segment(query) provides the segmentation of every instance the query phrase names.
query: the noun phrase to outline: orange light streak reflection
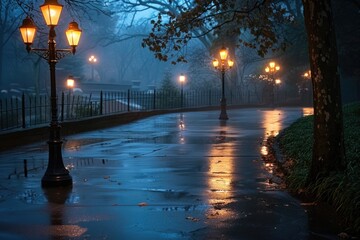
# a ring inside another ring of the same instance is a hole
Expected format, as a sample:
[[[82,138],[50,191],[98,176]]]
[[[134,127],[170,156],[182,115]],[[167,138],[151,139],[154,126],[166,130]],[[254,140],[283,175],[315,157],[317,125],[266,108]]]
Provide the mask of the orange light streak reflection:
[[[307,116],[315,114],[314,113],[314,109],[311,107],[307,107],[309,108],[304,108],[302,109],[303,115],[303,116]]]
[[[228,209],[221,207],[234,201],[234,195],[232,183],[235,169],[234,162],[233,152],[235,147],[233,142],[226,142],[226,133],[229,129],[226,127],[222,127],[220,134],[216,138],[218,142],[212,145],[208,159],[209,163],[208,182],[209,191],[208,194],[208,201],[209,205],[214,206],[207,213],[207,217],[208,219],[216,217],[217,218],[227,218],[233,216],[235,213],[229,211]]]
[[[265,156],[268,155],[268,150],[267,146],[263,145],[261,148],[261,155]]]
[[[273,137],[277,136],[282,128],[282,116],[284,112],[281,110],[272,110],[268,111],[264,111],[263,114],[263,127],[265,131],[264,134],[264,139],[265,141],[268,137],[273,136]]]
[[[270,137],[276,137],[279,133],[283,126],[282,125],[282,120],[284,112],[281,110],[269,110],[263,112],[263,117],[262,121],[263,123],[264,135],[263,142],[260,150],[260,154],[264,157],[263,167],[269,174],[273,174],[274,172],[275,165],[271,162],[267,162],[267,159],[269,154],[269,150],[267,144],[267,139]],[[265,183],[267,187],[271,187],[271,184],[269,182],[265,182]]]

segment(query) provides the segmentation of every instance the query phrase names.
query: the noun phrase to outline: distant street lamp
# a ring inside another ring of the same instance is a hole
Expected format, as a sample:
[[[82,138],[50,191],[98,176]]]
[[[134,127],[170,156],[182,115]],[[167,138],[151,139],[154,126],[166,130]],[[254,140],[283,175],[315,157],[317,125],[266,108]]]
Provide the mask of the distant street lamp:
[[[233,67],[234,63],[235,62],[229,59],[228,58],[228,50],[224,47],[222,47],[219,52],[220,58],[220,62],[216,57],[213,61],[213,65],[215,69],[219,70],[221,73],[222,79],[221,77],[222,83],[222,94],[221,98],[220,103],[221,112],[219,118],[221,120],[227,120],[228,116],[226,111],[227,105],[226,107],[225,88],[225,72]]]
[[[71,99],[71,92],[73,89],[75,85],[75,81],[73,77],[74,76],[69,75],[67,79],[66,83],[68,90],[67,112],[67,116],[69,119],[70,115],[70,111]]]
[[[76,48],[79,42],[82,31],[79,28],[76,22],[70,22],[68,29],[66,31],[66,35],[71,49],[56,49],[56,44],[55,39],[56,35],[55,30],[59,20],[63,6],[56,1],[58,0],[45,0],[44,4],[40,6],[44,18],[50,29],[48,37],[48,49],[41,49],[31,48],[36,32],[36,27],[31,18],[27,17],[20,28],[20,31],[27,50],[29,53],[31,51],[48,61],[50,69],[51,91],[51,111],[50,134],[48,143],[49,147],[49,157],[47,169],[42,179],[42,186],[46,187],[67,186],[72,185],[72,178],[64,165],[61,150],[62,142],[60,134],[60,129],[61,127],[58,121],[58,119],[56,85],[55,68],[57,61],[69,54],[75,54]]]
[[[309,80],[310,78],[311,80],[311,70],[307,70],[309,71],[306,71],[303,75],[304,78]]]
[[[88,60],[91,66],[91,81],[94,81],[94,66],[97,62],[97,59],[93,54]]]
[[[270,93],[270,100],[272,105],[274,105],[274,89],[276,84],[275,77],[275,73],[280,70],[280,66],[278,65],[273,61],[269,63],[267,67],[266,65],[265,72],[269,74],[269,78],[271,82],[270,84],[271,88]]]
[[[282,82],[281,79],[275,79],[276,95],[278,105],[280,101],[280,86]]]
[[[69,90],[69,94],[71,90],[72,89],[73,89],[75,85],[75,81],[73,77],[74,76],[69,75],[67,79],[67,86]]]
[[[184,74],[181,74],[179,77],[179,81],[181,85],[181,108],[183,108],[183,98],[184,100],[183,94],[183,90],[184,84],[186,80],[186,78]]]
[[[310,99],[306,96],[311,96],[309,95],[308,94],[309,89],[308,87],[308,83],[310,79],[311,81],[311,70],[308,70],[302,75],[303,79],[301,82],[301,85],[299,87],[299,91],[302,103],[305,104],[307,104]]]

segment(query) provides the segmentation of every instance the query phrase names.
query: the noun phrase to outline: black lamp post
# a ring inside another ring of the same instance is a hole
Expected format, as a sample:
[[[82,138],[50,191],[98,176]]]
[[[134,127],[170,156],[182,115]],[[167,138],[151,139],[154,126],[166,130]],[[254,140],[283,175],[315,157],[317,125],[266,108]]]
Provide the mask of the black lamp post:
[[[226,109],[227,107],[225,95],[225,72],[233,67],[234,63],[235,62],[229,59],[228,58],[228,51],[225,47],[221,48],[221,49],[219,53],[220,57],[220,63],[218,59],[214,59],[213,62],[213,66],[221,72],[222,88],[222,94],[221,98],[220,103],[221,112],[219,118],[221,120],[227,120],[228,118],[227,112]]]
[[[179,77],[179,81],[181,85],[181,108],[183,108],[183,103],[184,99],[183,94],[183,88],[186,78],[184,74],[181,74]]]
[[[270,97],[271,105],[274,106],[275,98],[274,94],[274,89],[276,84],[275,80],[275,76],[274,76],[276,72],[280,70],[280,66],[276,64],[276,63],[272,61],[268,65],[265,69],[265,72],[269,74],[270,82],[271,80],[270,86],[271,88],[270,93]]]
[[[66,35],[71,49],[56,49],[56,44],[55,39],[56,35],[55,30],[55,26],[57,26],[63,6],[56,1],[58,0],[45,0],[44,4],[40,6],[42,13],[47,25],[49,26],[48,47],[47,49],[41,49],[31,48],[36,32],[36,27],[30,17],[27,17],[20,28],[20,31],[28,52],[33,52],[48,61],[50,69],[51,93],[51,120],[49,130],[49,139],[48,143],[49,147],[49,156],[47,169],[42,179],[42,187],[48,187],[67,186],[72,185],[72,178],[64,165],[61,150],[62,142],[60,132],[61,127],[58,120],[57,98],[55,68],[57,61],[69,54],[75,54],[76,49],[81,35],[81,31],[76,22],[71,22],[66,32]]]

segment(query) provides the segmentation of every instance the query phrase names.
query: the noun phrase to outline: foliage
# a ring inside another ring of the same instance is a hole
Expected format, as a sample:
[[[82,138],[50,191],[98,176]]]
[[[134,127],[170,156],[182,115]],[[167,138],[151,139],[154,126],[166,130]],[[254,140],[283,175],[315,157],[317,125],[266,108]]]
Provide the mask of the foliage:
[[[307,184],[307,176],[309,172],[311,162],[313,141],[312,137],[313,127],[313,116],[304,117],[294,123],[280,134],[277,139],[287,159],[291,159],[294,163],[286,178],[289,190],[297,193],[304,192],[307,194],[313,195],[319,200],[324,200],[330,203],[341,213],[356,232],[360,232],[360,203],[360,194],[359,196],[360,188],[360,131],[358,127],[360,124],[360,103],[355,103],[344,106],[344,113],[344,131],[347,160],[347,170],[344,172],[335,172],[327,177],[318,179],[315,183]]]
[[[166,108],[170,108],[176,106],[180,106],[180,92],[179,90],[174,83],[172,79],[172,75],[170,72],[166,72],[159,92],[157,95],[157,99],[159,100],[160,104],[158,107],[162,109]]]
[[[220,89],[220,80],[219,82],[220,77],[218,71],[215,71],[211,64],[211,58],[208,52],[203,48],[195,48],[192,52],[188,54],[188,59],[191,64],[188,64],[188,78],[189,80],[187,84],[188,89],[194,90],[198,90],[200,91],[206,89]]]
[[[177,92],[178,91],[173,81],[172,80],[173,76],[172,76],[171,72],[166,72],[163,80],[162,83],[160,90],[163,91]]]
[[[183,6],[180,14],[176,15],[172,12],[159,12],[157,18],[151,21],[152,27],[152,31],[147,38],[144,39],[143,46],[146,46],[155,53],[155,57],[163,61],[167,61],[169,52],[171,57],[175,56],[170,51],[180,51],[193,38],[199,37],[209,33],[216,35],[238,36],[242,33],[246,33],[252,36],[249,40],[241,38],[239,43],[251,48],[256,49],[259,55],[263,56],[267,53],[269,49],[276,50],[285,48],[286,44],[286,40],[283,35],[278,34],[280,30],[277,23],[282,23],[289,20],[285,14],[285,10],[280,5],[270,1],[245,1],[208,0],[204,1],[194,1],[194,5],[190,6]],[[182,55],[177,58],[177,62],[187,62]],[[193,34],[198,29],[202,29],[201,34]]]
[[[313,116],[309,116],[302,118],[295,122],[289,127],[280,133],[278,139],[281,146],[288,159],[292,159],[295,163],[294,168],[298,171],[290,171],[288,176],[289,186],[290,189],[299,190],[306,186],[307,173],[309,172],[312,155],[312,151],[313,139],[312,134],[313,120]]]

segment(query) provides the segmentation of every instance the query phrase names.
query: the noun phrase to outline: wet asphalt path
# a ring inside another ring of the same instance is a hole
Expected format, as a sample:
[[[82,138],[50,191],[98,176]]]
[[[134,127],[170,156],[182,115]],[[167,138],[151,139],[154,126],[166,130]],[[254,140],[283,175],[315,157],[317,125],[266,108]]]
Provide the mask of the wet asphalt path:
[[[266,166],[260,156],[261,142],[268,136],[276,133],[304,114],[303,108],[270,109],[240,109],[228,111],[229,121],[218,121],[219,111],[177,113],[155,116],[124,125],[70,136],[65,139],[63,153],[64,162],[70,171],[74,181],[72,189],[44,190],[39,185],[47,163],[47,144],[37,143],[14,150],[0,153],[0,239],[216,239],[309,239],[308,216],[297,200],[278,189],[277,185],[268,181],[271,176],[271,166]],[[27,159],[29,172],[26,178],[23,172],[23,159]]]

